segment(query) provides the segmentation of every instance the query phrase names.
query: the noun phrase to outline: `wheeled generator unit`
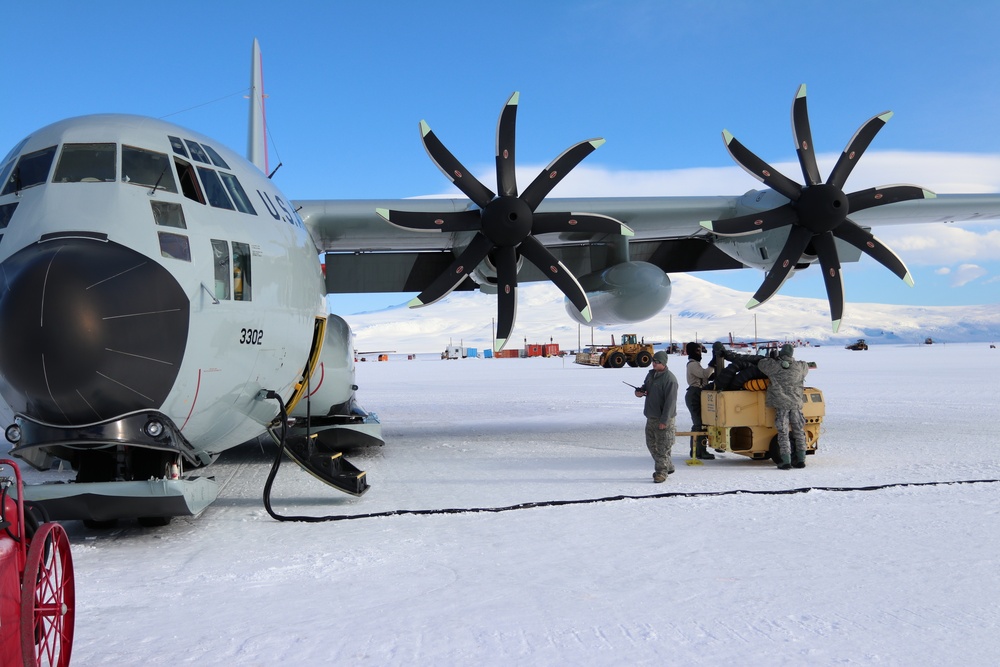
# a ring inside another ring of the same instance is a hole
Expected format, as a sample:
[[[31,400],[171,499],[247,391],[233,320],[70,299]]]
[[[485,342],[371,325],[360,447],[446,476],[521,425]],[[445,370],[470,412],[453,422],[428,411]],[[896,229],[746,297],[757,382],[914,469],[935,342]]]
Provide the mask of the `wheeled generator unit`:
[[[73,639],[75,611],[75,593],[73,567],[68,538],[61,524],[40,521],[35,513],[25,507],[20,470],[12,460],[0,458],[0,663],[4,666],[45,667],[65,667],[69,664]]]
[[[767,459],[778,460],[777,433],[774,424],[774,409],[765,406],[766,390],[744,390],[730,391],[704,390],[701,395],[702,407],[702,420],[706,428],[708,446],[719,451],[727,451],[756,459]],[[817,451],[822,422],[825,415],[825,404],[822,391],[813,387],[805,387],[804,392],[803,414],[805,418],[806,453],[810,455]]]

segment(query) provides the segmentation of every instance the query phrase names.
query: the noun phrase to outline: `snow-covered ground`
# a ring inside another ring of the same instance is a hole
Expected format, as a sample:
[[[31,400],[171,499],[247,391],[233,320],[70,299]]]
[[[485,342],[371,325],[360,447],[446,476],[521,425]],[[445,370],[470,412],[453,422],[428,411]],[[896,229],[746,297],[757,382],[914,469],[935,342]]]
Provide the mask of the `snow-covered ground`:
[[[476,513],[404,514],[326,523],[278,523],[265,514],[260,495],[275,448],[249,445],[226,453],[214,468],[223,493],[202,516],[153,530],[126,523],[104,533],[68,521],[77,578],[76,665],[653,665],[997,664],[1000,660],[1000,443],[997,436],[1000,352],[986,344],[874,345],[865,353],[834,345],[799,349],[796,356],[819,363],[807,380],[825,393],[827,408],[819,450],[804,470],[781,471],[730,453],[702,466],[685,466],[686,442],[673,449],[677,471],[664,485],[651,483],[652,462],[643,445],[641,403],[622,382],[641,383],[644,370],[584,368],[564,359],[387,361],[358,364],[359,399],[383,419],[386,446],[349,455],[367,474],[373,488],[362,498],[340,495],[286,461],[272,493],[274,508],[284,514],[357,515],[405,509],[498,508],[556,500],[623,499]],[[737,490],[772,491],[835,486],[796,494],[711,494]],[[685,359],[671,356],[670,369],[680,375]],[[682,404],[678,425],[690,425]]]

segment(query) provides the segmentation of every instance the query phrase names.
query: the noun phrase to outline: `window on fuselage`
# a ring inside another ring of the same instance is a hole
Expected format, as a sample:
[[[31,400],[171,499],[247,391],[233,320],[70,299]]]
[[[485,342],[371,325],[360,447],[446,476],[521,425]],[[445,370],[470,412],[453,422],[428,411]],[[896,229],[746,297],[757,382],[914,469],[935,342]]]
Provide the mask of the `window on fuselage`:
[[[235,210],[233,205],[218,175],[214,170],[199,166],[197,169],[201,177],[202,182],[208,202],[214,207],[232,210]]]
[[[213,257],[215,289],[214,293],[217,300],[251,301],[252,297],[251,286],[252,281],[251,262],[251,250],[249,244],[237,242],[231,243],[232,251],[230,255],[230,245],[226,240],[211,239]]]
[[[173,174],[170,168],[169,160],[166,154],[135,147],[123,145],[122,150],[122,174],[120,179],[124,182],[163,190],[176,194],[177,189]]]
[[[245,213],[256,215],[256,212],[244,190],[235,175],[219,171],[219,175],[222,179],[238,210]]]
[[[213,255],[215,290],[215,297],[219,300],[230,300],[230,284],[232,277],[228,241],[211,239]]]
[[[207,164],[211,164],[210,160],[205,152],[198,143],[190,140],[184,140],[190,152],[192,159]]]
[[[218,167],[226,169],[230,169],[229,165],[225,161],[217,151],[216,151],[210,146],[206,144],[201,144],[202,147],[209,156],[213,164]]]
[[[5,181],[1,194],[7,194],[25,189],[45,182],[48,176],[54,158],[56,147],[52,146],[41,150],[21,156]]]
[[[186,221],[184,215],[182,206],[178,203],[166,202],[150,199],[154,220],[157,225],[186,229]]]
[[[12,162],[14,157],[19,154],[21,150],[31,137],[29,136],[20,141],[18,144],[14,146],[4,158],[3,163],[5,166],[8,162]]]
[[[187,150],[184,145],[180,138],[173,136],[167,135],[174,153],[178,154],[186,158],[189,157]]]
[[[234,284],[233,295],[234,300],[245,301],[251,301],[251,262],[249,245],[245,243],[233,242],[232,247],[233,269],[233,280]]]
[[[11,171],[13,169],[15,162],[11,161],[4,165],[0,171],[0,189],[4,189]]]
[[[82,182],[114,182],[116,173],[116,145],[112,143],[96,143],[82,144],[64,144],[58,160],[53,179],[53,183]]]
[[[0,230],[4,230],[8,225],[18,204],[18,202],[8,204],[0,205]]]
[[[174,160],[180,182],[182,193],[187,198],[202,204],[206,203],[192,165],[188,162],[175,157]]]
[[[164,257],[191,262],[190,246],[188,237],[183,235],[167,232],[158,232],[159,243],[161,251],[161,255]]]

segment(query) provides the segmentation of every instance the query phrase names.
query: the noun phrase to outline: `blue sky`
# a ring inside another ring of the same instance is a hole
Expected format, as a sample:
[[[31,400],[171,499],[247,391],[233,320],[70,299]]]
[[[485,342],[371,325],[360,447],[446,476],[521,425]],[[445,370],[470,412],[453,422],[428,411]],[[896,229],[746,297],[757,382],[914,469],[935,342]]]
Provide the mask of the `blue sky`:
[[[258,37],[263,51],[272,165],[283,162],[274,180],[292,199],[402,197],[456,192],[427,157],[419,140],[418,121],[425,118],[453,153],[490,183],[496,117],[511,91],[520,91],[517,154],[526,181],[571,143],[600,135],[608,142],[559,186],[552,196],[587,194],[738,194],[759,184],[731,163],[719,133],[725,128],[775,166],[795,158],[788,113],[797,85],[807,83],[814,142],[821,154],[837,155],[863,121],[887,109],[895,111],[846,188],[910,181],[941,192],[1000,192],[1000,140],[994,131],[1000,96],[1000,51],[995,46],[1000,4],[939,2],[615,1],[470,3],[178,1],[161,6],[112,1],[88,4],[42,0],[7,7],[0,31],[6,57],[4,102],[0,107],[0,154],[33,130],[66,116],[113,111],[165,117],[242,150],[246,143],[246,103],[251,39]],[[928,225],[875,230],[906,261],[918,283],[912,290],[869,259],[844,266],[848,301],[930,305],[1000,303],[1000,223],[960,228]],[[345,314],[407,301],[404,295],[332,298],[334,307]],[[813,269],[791,278],[782,294],[823,297],[822,281]],[[746,291],[754,291],[764,274],[750,270],[699,276]],[[797,166],[784,172],[799,179]]]

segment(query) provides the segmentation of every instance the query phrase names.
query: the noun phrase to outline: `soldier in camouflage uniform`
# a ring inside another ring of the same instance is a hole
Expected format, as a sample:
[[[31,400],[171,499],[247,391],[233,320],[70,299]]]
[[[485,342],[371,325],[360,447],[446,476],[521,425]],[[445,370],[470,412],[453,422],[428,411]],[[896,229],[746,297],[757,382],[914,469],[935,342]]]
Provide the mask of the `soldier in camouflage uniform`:
[[[786,344],[781,348],[778,359],[766,358],[759,361],[758,368],[767,375],[770,380],[767,390],[766,405],[775,409],[775,424],[780,456],[779,469],[805,468],[806,444],[804,427],[805,423],[802,410],[804,381],[809,369],[807,362],[797,361],[793,358],[794,351],[791,345]],[[790,433],[794,448],[794,457],[790,445]]]
[[[674,472],[674,467],[671,460],[672,449],[676,435],[676,406],[678,391],[678,380],[667,367],[667,354],[662,350],[653,354],[653,369],[649,371],[643,383],[635,392],[636,397],[645,397],[644,414],[646,418],[645,437],[647,447],[654,461],[653,482],[658,483],[666,481],[666,476]]]

